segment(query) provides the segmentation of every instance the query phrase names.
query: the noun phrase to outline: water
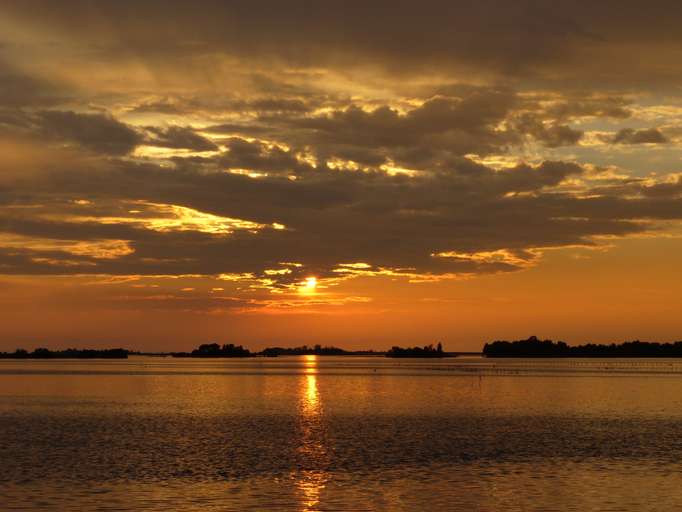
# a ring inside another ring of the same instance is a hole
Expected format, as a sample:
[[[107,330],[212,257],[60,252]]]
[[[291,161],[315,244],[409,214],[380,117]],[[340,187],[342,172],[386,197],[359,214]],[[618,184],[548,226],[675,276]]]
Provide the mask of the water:
[[[365,510],[612,511],[680,510],[682,499],[682,360],[489,360],[477,358],[434,360],[389,360],[381,357],[306,357],[236,360],[200,360],[138,357],[123,361],[0,361],[0,510],[205,510],[361,511]]]

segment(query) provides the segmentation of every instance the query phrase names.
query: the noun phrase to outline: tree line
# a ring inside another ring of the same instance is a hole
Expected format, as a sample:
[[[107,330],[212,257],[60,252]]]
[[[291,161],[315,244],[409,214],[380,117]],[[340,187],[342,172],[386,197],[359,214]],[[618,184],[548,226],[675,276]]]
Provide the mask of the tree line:
[[[504,341],[500,340],[485,344],[483,348],[483,356],[488,357],[617,357],[682,357],[682,340],[673,343],[643,342],[638,340],[620,343],[602,344],[589,343],[575,346],[570,346],[562,341],[555,342],[551,340],[539,340],[536,336],[532,336],[527,339],[514,341]]]
[[[121,348],[107,349],[79,349],[71,348],[63,350],[52,350],[45,348],[37,348],[31,352],[24,349],[18,349],[14,352],[10,353],[6,352],[0,352],[0,359],[92,359],[96,358],[101,359],[127,359],[129,351]]]

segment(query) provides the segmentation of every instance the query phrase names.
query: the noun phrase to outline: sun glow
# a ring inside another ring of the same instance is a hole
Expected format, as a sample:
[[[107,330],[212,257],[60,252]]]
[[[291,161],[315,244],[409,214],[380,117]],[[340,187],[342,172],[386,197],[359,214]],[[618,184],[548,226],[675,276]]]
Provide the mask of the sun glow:
[[[299,295],[316,295],[316,289],[318,285],[318,281],[316,277],[309,276],[305,278],[294,285],[295,289]]]

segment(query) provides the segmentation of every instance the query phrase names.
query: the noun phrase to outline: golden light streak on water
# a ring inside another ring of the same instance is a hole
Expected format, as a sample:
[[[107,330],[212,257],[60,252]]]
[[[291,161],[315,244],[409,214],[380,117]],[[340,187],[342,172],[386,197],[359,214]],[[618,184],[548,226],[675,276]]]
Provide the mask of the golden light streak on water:
[[[300,463],[300,469],[296,475],[296,486],[300,494],[302,512],[311,512],[319,510],[321,492],[325,487],[329,477],[325,469],[328,457],[325,441],[322,421],[323,409],[319,390],[317,373],[318,359],[317,355],[305,355],[304,360],[304,372],[300,385],[300,415],[301,443],[299,447]]]

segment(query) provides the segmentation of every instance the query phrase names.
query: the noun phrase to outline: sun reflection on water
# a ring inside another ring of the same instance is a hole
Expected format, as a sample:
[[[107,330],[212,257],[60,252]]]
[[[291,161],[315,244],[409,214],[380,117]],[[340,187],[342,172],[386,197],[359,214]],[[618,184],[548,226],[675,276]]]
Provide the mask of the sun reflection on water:
[[[309,416],[318,415],[320,411],[319,408],[319,393],[317,387],[317,376],[313,374],[308,374],[306,377],[306,393],[304,407],[305,411],[304,414]]]
[[[303,355],[304,374],[317,374],[317,367],[318,363],[317,359],[318,355]],[[316,385],[315,388],[316,390]]]
[[[313,355],[304,356],[304,371],[300,383],[300,415],[299,415],[301,438],[298,450],[299,454],[299,470],[296,475],[296,487],[300,493],[301,503],[301,511],[308,512],[319,510],[321,493],[329,478],[326,469],[328,457],[324,436],[324,428],[322,422],[322,404],[318,387],[317,366],[317,356]]]

